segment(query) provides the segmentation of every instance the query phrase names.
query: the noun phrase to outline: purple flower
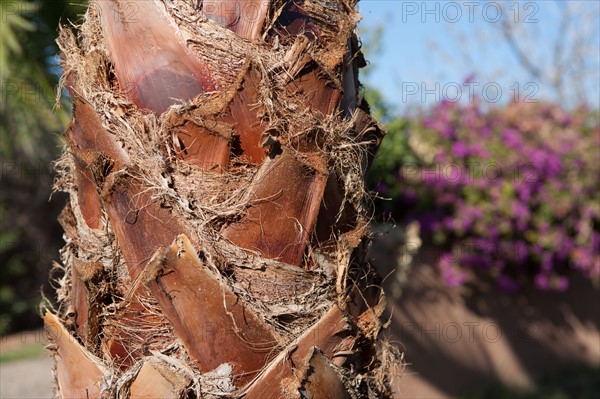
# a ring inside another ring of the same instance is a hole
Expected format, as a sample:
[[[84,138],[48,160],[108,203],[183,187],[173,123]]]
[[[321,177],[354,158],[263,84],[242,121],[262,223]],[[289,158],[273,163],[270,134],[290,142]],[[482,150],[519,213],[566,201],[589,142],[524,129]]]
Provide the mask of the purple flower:
[[[455,220],[452,218],[445,218],[442,223],[442,226],[448,230],[454,230],[456,225]]]
[[[540,234],[545,235],[549,233],[550,229],[550,224],[546,221],[544,221],[540,223],[538,229]]]
[[[514,244],[514,257],[515,263],[520,264],[524,263],[528,256],[528,247],[526,243],[522,241],[516,241]]]
[[[517,201],[513,201],[512,204],[512,208],[513,216],[518,220],[523,220],[528,218],[529,216],[529,210],[527,206],[526,206],[522,203]]]
[[[436,187],[438,182],[440,181],[439,174],[437,170],[422,170],[421,177],[423,183],[429,186]]]
[[[450,139],[454,137],[456,132],[456,130],[454,127],[450,126],[445,127],[439,130],[438,130],[442,136],[442,137],[446,139]]]
[[[486,149],[477,144],[474,144],[470,146],[469,151],[470,154],[477,156],[482,159],[488,159],[490,155],[489,151]]]
[[[379,182],[376,187],[377,192],[380,194],[385,195],[387,194],[389,190],[387,185],[385,183]]]
[[[566,260],[574,246],[573,240],[568,237],[564,237],[561,242],[559,246],[556,249],[558,258],[561,260]]]
[[[593,261],[593,264],[589,274],[590,276],[595,278],[599,276],[600,276],[600,256],[596,256]]]
[[[517,184],[515,189],[520,200],[524,202],[528,202],[530,200],[531,196],[531,185],[526,183],[519,183],[521,184]]]
[[[554,266],[552,262],[552,253],[548,252],[544,252],[542,256],[542,265],[541,263],[542,269],[546,272],[550,272]]]
[[[600,233],[599,233],[595,231],[591,233],[590,245],[591,247],[594,252],[598,252],[600,249]]]
[[[578,247],[573,250],[572,255],[573,267],[580,270],[584,271],[588,270],[594,261],[594,256],[590,251],[583,247]]]
[[[462,142],[455,142],[452,147],[452,153],[455,157],[462,158],[468,155],[469,154],[469,150],[466,144]]]
[[[518,291],[519,287],[518,283],[513,279],[509,277],[504,275],[500,275],[497,280],[497,285],[500,290],[509,293],[514,293]]]
[[[452,263],[449,259],[453,259],[446,256],[442,256],[439,266],[442,276],[444,280],[449,287],[456,287],[462,285],[467,279],[468,275],[466,271],[459,268],[457,264]]]
[[[488,236],[492,239],[497,239],[499,236],[499,231],[498,227],[494,225],[495,226],[490,226],[488,230]]]
[[[419,198],[417,192],[413,189],[409,187],[406,187],[402,192],[402,198],[405,203],[410,204],[415,204],[418,202]]]
[[[563,292],[567,290],[569,286],[569,282],[567,278],[564,276],[559,276],[557,277],[556,277],[553,284],[555,289],[560,292]]]
[[[450,161],[450,159],[448,156],[448,155],[444,150],[440,149],[434,156],[434,161],[438,164],[444,164]]]
[[[398,179],[398,187],[377,186],[379,192],[402,192],[402,200],[397,203],[402,213],[410,213],[408,198],[417,206],[424,234],[434,234],[435,239],[455,249],[474,245],[455,259],[446,257],[438,261],[439,271],[449,285],[455,286],[476,275],[494,279],[497,288],[512,293],[525,281],[533,282],[538,289],[564,291],[570,285],[565,273],[569,270],[577,270],[587,277],[600,275],[600,209],[597,205],[600,182],[600,130],[596,115],[585,108],[566,112],[558,105],[516,103],[486,111],[479,102],[464,104],[444,101],[433,108],[425,117],[408,124],[407,131],[432,145],[426,158],[416,155],[415,174]],[[433,154],[433,165],[425,167],[416,165],[428,165]],[[466,82],[474,78],[468,75]]]
[[[536,287],[537,288],[544,291],[548,291],[550,288],[550,282],[548,276],[540,273],[535,276],[534,283]]]
[[[530,159],[535,169],[538,173],[538,174],[544,169],[546,162],[546,154],[543,150],[538,149],[534,150],[530,153]]]
[[[437,230],[434,229],[434,224],[439,224],[438,221],[438,216],[432,213],[428,213],[418,218],[420,225],[420,227],[423,231],[424,232],[429,233]]]
[[[595,208],[591,206],[585,206],[583,209],[582,215],[584,218],[591,219],[595,217],[598,217],[598,214]]]
[[[553,154],[552,154],[547,157],[547,167],[548,171],[551,176],[555,176],[559,174],[561,172],[562,168],[562,163],[560,159],[557,155]]]
[[[521,149],[523,145],[523,143],[521,139],[520,134],[517,130],[513,129],[507,129],[502,132],[501,139],[510,147],[516,149]]]

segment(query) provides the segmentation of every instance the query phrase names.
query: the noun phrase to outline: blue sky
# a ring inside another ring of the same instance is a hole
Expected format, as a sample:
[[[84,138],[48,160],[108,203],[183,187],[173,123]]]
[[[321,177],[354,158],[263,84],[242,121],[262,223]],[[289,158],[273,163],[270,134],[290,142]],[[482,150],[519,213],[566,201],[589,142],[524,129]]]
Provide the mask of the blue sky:
[[[501,33],[500,18],[507,18],[523,30],[518,40],[526,55],[544,68],[552,70],[557,39],[562,38],[571,43],[576,35],[587,38],[585,60],[586,70],[591,74],[584,79],[588,101],[598,107],[600,79],[598,75],[600,38],[600,3],[594,0],[561,2],[549,0],[545,1],[430,1],[362,0],[358,3],[362,16],[361,29],[366,32],[366,47],[370,41],[368,32],[378,25],[382,26],[381,51],[368,57],[372,67],[366,82],[381,91],[387,100],[401,112],[412,105],[432,104],[445,95],[463,100],[470,98],[470,94],[482,96],[492,102],[505,102],[514,98],[520,92],[518,100],[557,99],[556,93],[545,81],[530,75],[521,65]],[[564,12],[572,12],[571,26],[560,26]],[[565,72],[566,89],[571,90],[576,86]],[[476,74],[469,86],[459,86],[470,74]],[[572,45],[566,44],[563,53],[567,54]],[[565,56],[567,65],[572,62]],[[574,70],[569,71],[575,77]]]

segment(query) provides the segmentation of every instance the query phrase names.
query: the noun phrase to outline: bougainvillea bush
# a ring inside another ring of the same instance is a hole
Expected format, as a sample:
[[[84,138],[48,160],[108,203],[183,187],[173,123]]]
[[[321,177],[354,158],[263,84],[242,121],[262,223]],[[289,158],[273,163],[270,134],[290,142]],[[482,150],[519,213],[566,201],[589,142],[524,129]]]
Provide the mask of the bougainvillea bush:
[[[532,286],[544,290],[567,290],[573,269],[594,280],[600,276],[600,130],[597,112],[583,107],[570,111],[549,103],[514,103],[498,108],[487,108],[475,101],[468,104],[442,102],[422,116],[403,120],[382,152],[388,157],[382,157],[375,166],[377,190],[381,196],[394,198],[384,206],[397,218],[415,217],[420,221],[422,232],[430,236],[441,252],[436,257],[441,272],[450,286],[458,285],[476,278],[490,280],[503,290],[515,291],[524,286]]]

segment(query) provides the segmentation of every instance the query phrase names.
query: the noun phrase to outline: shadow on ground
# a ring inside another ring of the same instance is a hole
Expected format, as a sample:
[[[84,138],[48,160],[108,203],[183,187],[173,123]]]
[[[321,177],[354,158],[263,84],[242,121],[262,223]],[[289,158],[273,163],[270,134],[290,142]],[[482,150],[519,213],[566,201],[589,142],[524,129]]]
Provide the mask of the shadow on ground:
[[[567,293],[553,293],[534,291],[513,295],[501,294],[491,289],[471,288],[449,289],[440,279],[432,264],[431,254],[436,250],[426,242],[412,260],[410,270],[396,271],[402,262],[402,236],[393,232],[376,239],[370,251],[379,273],[385,276],[384,287],[388,293],[388,308],[392,314],[391,337],[405,350],[405,358],[409,365],[404,376],[397,383],[397,398],[426,398],[465,395],[478,391],[481,396],[468,397],[497,397],[485,394],[486,390],[503,385],[508,387],[506,392],[517,392],[535,389],[541,376],[567,368],[579,367],[595,369],[600,367],[600,294],[589,281],[575,276]],[[559,382],[562,377],[559,373],[554,377]]]

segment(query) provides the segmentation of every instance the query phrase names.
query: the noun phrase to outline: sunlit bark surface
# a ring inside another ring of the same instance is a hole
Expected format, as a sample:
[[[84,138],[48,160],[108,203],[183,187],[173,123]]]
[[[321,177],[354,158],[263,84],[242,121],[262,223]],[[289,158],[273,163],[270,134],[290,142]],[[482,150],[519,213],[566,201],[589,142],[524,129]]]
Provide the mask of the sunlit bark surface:
[[[55,311],[45,313],[45,320],[56,361],[56,393],[57,397],[208,398],[388,398],[391,349],[377,345],[385,302],[377,278],[364,257],[368,230],[364,176],[383,135],[359,92],[358,69],[365,65],[354,30],[358,17],[355,0],[251,1],[93,0],[77,33],[64,28],[58,40],[63,54],[64,84],[74,102],[73,120],[65,135],[68,147],[58,164],[57,188],[70,193],[70,201],[60,217],[67,242],[61,253]]]

